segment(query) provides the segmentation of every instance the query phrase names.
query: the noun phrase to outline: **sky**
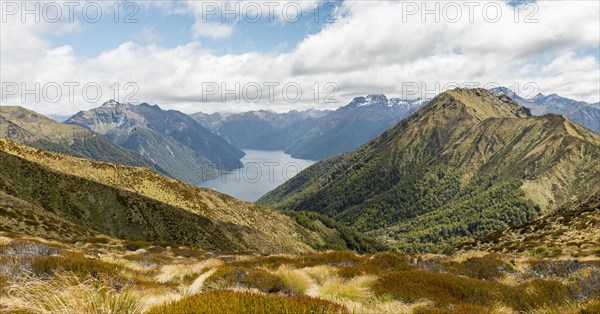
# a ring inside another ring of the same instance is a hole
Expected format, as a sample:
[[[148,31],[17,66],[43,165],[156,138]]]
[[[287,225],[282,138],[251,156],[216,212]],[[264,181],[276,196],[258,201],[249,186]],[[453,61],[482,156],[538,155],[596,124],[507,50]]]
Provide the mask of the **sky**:
[[[134,103],[146,102],[185,112],[228,112],[269,109],[280,112],[295,109],[333,109],[347,104],[353,97],[375,94],[404,98],[430,98],[444,90],[456,87],[510,87],[524,98],[554,93],[570,98],[592,102],[600,102],[600,1],[322,1],[130,1],[32,2],[1,0],[0,57],[1,105],[20,105],[44,114],[68,115],[96,107],[111,99]]]

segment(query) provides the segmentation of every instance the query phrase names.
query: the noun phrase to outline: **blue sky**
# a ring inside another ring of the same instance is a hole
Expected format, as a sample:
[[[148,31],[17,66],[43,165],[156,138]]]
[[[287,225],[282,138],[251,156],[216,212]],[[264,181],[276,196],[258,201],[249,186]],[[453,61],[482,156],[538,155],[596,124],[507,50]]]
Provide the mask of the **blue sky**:
[[[167,12],[163,6],[155,5],[137,5],[138,11],[134,13],[135,8],[131,6],[125,8],[125,2],[120,3],[121,14],[119,20],[125,20],[127,14],[131,14],[131,21],[136,20],[132,23],[114,23],[114,8],[103,9],[104,16],[96,23],[85,23],[84,19],[77,15],[78,19],[84,26],[80,32],[65,34],[57,34],[50,37],[55,47],[66,45],[72,46],[81,57],[94,57],[103,52],[116,47],[125,42],[131,41],[141,45],[155,44],[165,48],[173,48],[194,41],[198,41],[202,47],[210,50],[216,54],[240,54],[249,52],[274,53],[288,52],[296,47],[306,36],[318,33],[327,24],[333,13],[341,4],[342,0],[325,2],[318,4],[318,17],[313,9],[302,9],[302,14],[297,22],[287,22],[280,20],[270,21],[268,17],[268,9],[261,10],[262,18],[257,22],[251,22],[256,17],[245,11],[241,5],[239,11],[239,23],[233,15],[225,15],[225,24],[236,27],[232,35],[225,38],[195,37],[192,30],[196,18],[192,12]],[[222,14],[215,14],[207,18],[207,22],[222,23]],[[176,11],[183,1],[176,1],[172,10]],[[296,15],[290,6],[289,11],[290,20]],[[276,14],[281,11],[274,7]]]
[[[124,23],[125,14],[133,10],[130,2],[112,0],[97,2],[87,0],[78,4],[102,4],[103,16],[96,24],[86,21],[76,9],[76,23],[35,23],[12,16],[0,28],[1,81],[29,88],[38,84],[92,83],[101,86],[102,96],[96,100],[83,97],[82,91],[73,98],[63,97],[55,102],[26,99],[18,91],[0,104],[22,105],[42,113],[70,114],[97,106],[111,98],[128,102],[123,86],[132,82],[137,88],[135,99],[186,112],[238,111],[264,109],[283,111],[313,107],[331,109],[347,104],[354,97],[369,94],[385,94],[389,97],[413,98],[443,91],[445,86],[484,86],[491,84],[510,86],[536,85],[543,94],[557,93],[566,97],[591,102],[600,102],[600,1],[477,1],[472,22],[466,15],[466,2],[438,1],[330,1],[310,0],[281,2],[275,9],[275,21],[269,21],[269,12],[263,1],[138,1],[135,23]],[[264,97],[255,102],[242,97],[243,87],[253,84],[263,86],[276,82],[274,98]],[[239,22],[231,14],[221,20],[222,13],[209,14],[207,3],[223,7],[240,3]],[[300,6],[302,17],[298,21],[286,22],[282,15],[283,2]],[[437,5],[442,8],[441,21],[420,13],[408,14],[411,4],[419,10]],[[247,21],[255,16],[241,8],[249,3],[261,5],[262,19],[255,23]],[[298,85],[302,94],[299,101],[291,101],[283,92],[288,83]],[[451,21],[452,11],[444,11],[451,3],[457,3],[463,14],[457,21]],[[119,3],[121,15],[117,24],[110,6]],[[218,93],[207,98],[206,84],[220,87]],[[485,9],[500,9],[503,14],[495,21]],[[236,89],[234,101],[223,96],[223,90]],[[418,86],[419,96],[407,92],[407,86]],[[323,101],[333,93],[335,102]],[[329,15],[333,16],[334,22],[324,20]],[[118,85],[121,89],[116,94],[112,88]],[[514,12],[519,12],[519,19],[515,21]],[[315,7],[320,17],[315,21]]]

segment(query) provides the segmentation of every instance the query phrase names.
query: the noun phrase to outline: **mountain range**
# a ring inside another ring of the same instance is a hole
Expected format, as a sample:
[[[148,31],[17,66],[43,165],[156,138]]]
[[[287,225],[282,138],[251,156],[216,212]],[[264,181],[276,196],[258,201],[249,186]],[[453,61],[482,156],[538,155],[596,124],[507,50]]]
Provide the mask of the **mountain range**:
[[[535,118],[529,111],[506,96],[481,89],[456,89],[441,94],[415,113],[378,137],[350,153],[340,155],[313,165],[262,198],[258,202],[282,209],[316,211],[373,236],[398,249],[406,251],[435,251],[509,227],[525,223],[554,210],[574,199],[581,199],[600,193],[600,136],[559,115],[550,114]]]
[[[217,134],[225,139],[234,146],[241,148],[272,150],[283,150],[290,145],[300,136],[302,136],[301,130],[307,129],[315,125],[317,120],[330,112],[313,109],[304,111],[293,110],[285,113],[278,113],[268,110],[263,110],[229,114],[221,114],[217,113],[211,114],[198,113],[190,115],[203,126]]]
[[[207,179],[217,176],[220,172],[235,169],[242,166],[240,159],[244,156],[243,152],[230,144],[222,138],[205,129],[192,118],[178,111],[170,110],[163,110],[159,107],[144,103],[139,105],[120,103],[111,100],[98,108],[80,112],[68,119],[64,123],[85,127],[103,136],[110,141],[123,147],[131,150],[151,160],[173,177],[192,184],[198,184]]]
[[[491,91],[504,94],[510,97],[522,106],[529,108],[534,115],[542,115],[550,113],[563,115],[573,121],[584,126],[597,133],[600,133],[600,103],[593,104],[582,101],[578,101],[560,96],[556,94],[544,95],[540,93],[529,99],[524,98],[508,88],[504,87],[491,88]]]
[[[134,152],[116,145],[97,134],[85,128],[73,125],[67,125],[53,121],[42,115],[18,106],[1,106],[0,111],[0,138],[4,138],[30,146],[50,151],[68,154],[72,156],[133,166],[147,167],[164,174],[164,170],[150,160]]]
[[[269,150],[282,150],[295,158],[317,160],[325,159],[334,155],[351,151],[379,135],[399,121],[413,113],[426,102],[419,99],[411,100],[403,100],[396,98],[389,99],[383,95],[369,95],[365,97],[358,97],[352,100],[349,104],[334,111],[322,111],[313,109],[305,111],[292,111],[282,114],[264,110],[225,115],[197,113],[191,116],[203,125],[223,137],[236,147]]]

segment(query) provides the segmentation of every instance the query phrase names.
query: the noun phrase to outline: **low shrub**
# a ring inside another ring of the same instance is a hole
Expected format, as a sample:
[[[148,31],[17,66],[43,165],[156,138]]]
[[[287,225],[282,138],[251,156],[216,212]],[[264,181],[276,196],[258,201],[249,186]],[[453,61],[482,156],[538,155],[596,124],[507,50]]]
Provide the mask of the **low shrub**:
[[[465,278],[450,274],[418,270],[405,272],[393,272],[384,276],[374,285],[374,290],[377,295],[390,295],[406,302],[413,302],[423,299],[428,299],[442,306],[454,305],[463,303],[481,306],[491,306],[497,303],[505,304],[518,311],[525,311],[545,307],[556,307],[575,300],[566,286],[557,281],[535,280],[516,286],[509,286],[496,282]]]
[[[348,313],[347,309],[342,306],[326,301],[304,296],[295,296],[265,295],[227,291],[212,291],[207,293],[197,294],[175,302],[156,307],[150,310],[148,314],[209,313],[219,313],[223,314],[236,313],[268,314],[275,313],[314,314],[321,313]]]
[[[1,275],[0,276],[0,296],[2,293],[3,289],[9,285],[9,278],[7,276]]]
[[[205,281],[205,285],[208,286],[219,289],[223,289],[233,287],[239,287],[239,286],[258,289],[259,291],[267,293],[273,293],[282,291],[287,288],[283,280],[277,276],[261,269],[236,267],[224,267],[219,269],[210,277]]]
[[[595,314],[600,313],[600,301],[596,301],[594,302],[588,303],[588,304],[584,306],[580,313],[581,314]]]
[[[496,289],[500,291],[501,301],[505,304],[518,311],[526,311],[546,307],[551,308],[566,304],[575,300],[567,287],[558,281],[537,279],[520,285],[515,287],[511,287],[501,286]]]
[[[472,257],[461,263],[452,261],[445,263],[444,267],[447,272],[453,273],[459,275],[477,279],[490,280],[498,280],[505,276],[507,271],[512,270],[512,266],[506,263],[494,254],[489,254],[482,257]]]
[[[589,267],[584,263],[580,262],[576,260],[538,260],[530,262],[530,272],[532,276],[540,278],[567,278],[571,276],[584,268]]]
[[[37,242],[20,240],[14,240],[8,244],[0,245],[0,255],[14,256],[21,257],[30,257],[49,256],[58,254],[61,252],[61,248],[59,247]]]
[[[152,243],[146,241],[142,241],[141,240],[137,241],[126,241],[124,242],[124,246],[127,250],[132,251],[136,251],[143,248],[147,248],[153,245],[152,244]]]
[[[405,302],[413,303],[421,299],[429,299],[440,305],[467,303],[482,305],[490,305],[495,301],[493,284],[491,283],[469,278],[462,278],[455,275],[439,273],[421,270],[412,270],[414,271],[393,272],[382,277],[373,287],[376,294],[381,295],[387,294],[392,296]]]
[[[33,261],[31,265],[33,273],[39,276],[51,276],[58,272],[63,271],[70,272],[82,278],[89,276],[97,278],[101,276],[106,276],[113,277],[118,275],[121,268],[117,265],[86,257],[82,254],[78,253],[66,253],[59,256],[47,256],[38,258]]]
[[[450,309],[446,308],[419,307],[412,312],[415,314],[474,314],[488,314],[494,313],[486,308],[479,306],[471,304],[462,303],[458,305],[454,306]]]
[[[398,253],[383,252],[385,253],[377,253],[367,258],[352,266],[340,267],[339,275],[346,278],[350,278],[362,275],[376,275],[393,271],[406,271],[416,268],[408,264],[406,256]]]
[[[171,250],[172,254],[177,257],[194,258],[200,258],[204,257],[204,252],[194,249],[182,247],[172,247]]]
[[[584,277],[580,278],[577,282],[577,291],[578,295],[582,298],[600,298],[600,271],[594,270],[587,273]]]
[[[129,261],[136,262],[144,266],[160,265],[171,260],[163,256],[157,257],[159,256],[155,256],[144,254],[129,254],[131,255],[126,255],[122,258]]]

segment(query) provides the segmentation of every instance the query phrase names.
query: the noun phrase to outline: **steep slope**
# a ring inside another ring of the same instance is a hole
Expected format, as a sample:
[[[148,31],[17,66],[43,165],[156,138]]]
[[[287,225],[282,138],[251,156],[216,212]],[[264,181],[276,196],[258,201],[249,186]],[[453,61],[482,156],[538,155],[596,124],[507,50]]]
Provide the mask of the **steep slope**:
[[[114,144],[86,128],[58,123],[42,115],[18,106],[0,106],[0,137],[31,146],[55,152],[63,153],[78,157],[133,166],[143,166],[164,173],[162,169],[151,161],[131,151]]]
[[[80,239],[95,236],[97,233],[89,229],[74,224],[40,207],[0,191],[0,215],[3,219],[0,219],[0,230],[15,232],[32,236],[43,237],[47,239],[58,239],[65,240]]]
[[[419,100],[405,101],[395,98],[389,99],[383,95],[371,95],[356,98],[346,106],[342,107],[319,120],[317,125],[304,132],[303,136],[285,150],[295,158],[318,160],[324,159],[342,153],[351,151],[370,140],[378,136],[401,120],[413,113],[425,102]]]
[[[583,201],[565,205],[554,212],[528,223],[490,234],[480,239],[458,245],[461,251],[473,250],[498,252],[516,254],[522,253],[546,256],[563,256],[580,257],[593,255],[600,256],[600,195],[596,194]]]
[[[491,88],[491,91],[504,94],[510,97],[521,105],[531,109],[533,115],[542,115],[550,113],[563,115],[573,121],[588,128],[596,133],[600,133],[600,103],[592,104],[563,97],[556,94],[547,95],[539,94],[530,99],[526,99],[521,97],[506,87]]]
[[[245,154],[231,145],[223,139],[207,130],[190,117],[180,112],[171,110],[165,111],[156,106],[142,104],[137,106],[109,101],[100,107],[89,111],[79,112],[65,122],[85,127],[104,136],[109,140],[117,144],[134,151],[152,160],[169,174],[176,178],[192,184],[198,184],[206,179],[214,177],[222,170],[231,170],[241,166],[240,158]]]
[[[353,152],[315,164],[258,201],[284,209],[317,211],[376,236],[400,249],[411,251],[432,251],[498,230],[530,221],[543,212],[547,212],[568,201],[600,192],[600,137],[561,116],[530,117],[529,112],[506,96],[479,89],[456,89],[439,95],[426,106],[377,138]]]
[[[37,209],[41,208],[68,223],[126,240],[164,241],[223,251],[253,250],[262,253],[307,252],[317,248],[328,248],[332,243],[323,236],[323,232],[307,230],[286,216],[266,207],[240,201],[214,191],[194,187],[162,176],[144,168],[136,168],[107,163],[101,163],[48,152],[0,139],[0,190],[22,204],[30,204]],[[32,228],[11,223],[20,233]],[[59,222],[46,226],[51,229],[64,229]],[[29,224],[27,219],[22,224]],[[330,232],[338,232],[333,228]]]

